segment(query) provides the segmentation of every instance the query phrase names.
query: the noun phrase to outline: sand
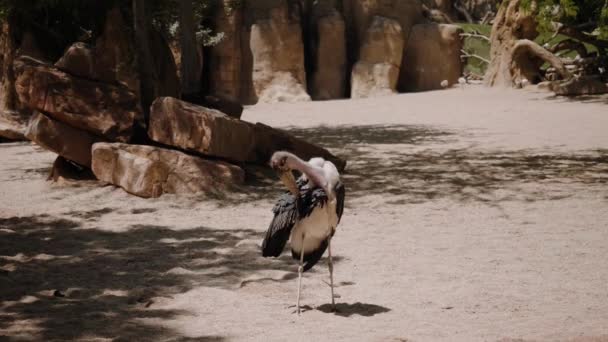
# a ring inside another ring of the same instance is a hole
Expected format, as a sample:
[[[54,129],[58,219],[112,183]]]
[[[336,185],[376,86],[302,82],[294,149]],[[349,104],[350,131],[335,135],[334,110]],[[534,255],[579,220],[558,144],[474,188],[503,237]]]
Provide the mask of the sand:
[[[302,341],[478,341],[516,340],[537,341],[608,341],[608,99],[588,98],[572,101],[530,91],[496,91],[472,87],[373,99],[255,106],[245,110],[244,119],[281,127],[323,145],[350,162],[343,178],[347,188],[347,206],[333,243],[339,312],[329,313],[328,273],[325,259],[304,277],[303,303],[308,309],[299,317],[293,313],[296,293],[296,264],[287,253],[279,259],[263,259],[258,249],[281,186],[273,179],[244,187],[241,194],[228,194],[222,198],[164,196],[159,199],[141,199],[93,181],[55,184],[45,181],[54,155],[28,143],[0,144],[0,335],[17,340]]]

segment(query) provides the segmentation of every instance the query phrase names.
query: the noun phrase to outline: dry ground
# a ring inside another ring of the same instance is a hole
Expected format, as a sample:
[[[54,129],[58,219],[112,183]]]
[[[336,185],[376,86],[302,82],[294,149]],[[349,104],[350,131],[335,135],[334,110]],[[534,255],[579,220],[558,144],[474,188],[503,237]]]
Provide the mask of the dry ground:
[[[247,110],[243,118],[285,128],[303,137],[322,144],[350,161],[344,178],[347,188],[347,207],[334,242],[339,313],[328,313],[329,292],[325,262],[305,275],[303,303],[311,308],[300,317],[292,314],[296,288],[296,265],[287,255],[277,260],[261,259],[258,246],[271,216],[272,201],[281,189],[275,182],[260,182],[244,187],[242,193],[214,199],[163,197],[153,201],[130,196],[119,189],[90,182],[54,185],[45,181],[54,155],[25,143],[0,144],[0,334],[15,340],[66,340],[271,341],[491,341],[506,339],[544,341],[608,341],[608,99],[595,97],[573,102],[538,93],[470,88],[402,95],[378,99],[254,107]]]

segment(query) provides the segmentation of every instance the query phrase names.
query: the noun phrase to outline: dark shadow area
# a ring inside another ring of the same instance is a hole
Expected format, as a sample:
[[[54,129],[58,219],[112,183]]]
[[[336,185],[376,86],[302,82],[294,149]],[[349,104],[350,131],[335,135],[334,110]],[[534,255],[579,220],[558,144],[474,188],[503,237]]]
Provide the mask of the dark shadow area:
[[[378,314],[385,313],[391,311],[391,309],[382,306],[371,304],[357,302],[353,304],[343,303],[337,303],[336,306],[335,311],[331,304],[324,304],[315,308],[318,310],[325,313],[336,314],[334,315],[345,317],[349,317],[354,315],[358,315],[366,317],[374,316]]]
[[[544,97],[539,100],[546,100],[562,102],[586,103],[604,104],[608,104],[608,94],[596,95],[590,95],[568,96],[564,96],[556,95],[551,93]]]
[[[521,150],[516,151],[460,149],[449,149],[449,145],[467,133],[442,130],[426,126],[389,125],[385,126],[344,126],[332,127],[322,126],[304,129],[290,129],[286,131],[304,139],[317,143],[349,162],[342,175],[347,191],[347,208],[349,199],[371,195],[386,195],[386,203],[399,205],[446,198],[462,201],[479,201],[489,203],[497,200],[491,196],[498,190],[520,191],[516,187],[526,184],[549,183],[607,184],[608,180],[608,150],[582,151],[576,154],[539,154],[535,151]],[[222,198],[222,205],[232,205],[243,201],[274,200],[285,190],[272,171],[260,168],[248,174],[255,174],[240,191],[241,195]],[[552,198],[553,195],[538,193],[526,194],[528,200]]]
[[[16,337],[29,326],[40,331],[34,338],[46,341],[103,338],[118,338],[122,340],[162,340],[181,341],[175,331],[144,323],[138,319],[149,318],[168,319],[185,312],[155,309],[154,297],[169,298],[199,285],[231,289],[239,288],[244,280],[259,272],[267,270],[295,271],[294,263],[288,255],[275,259],[263,259],[256,244],[238,244],[244,240],[256,241],[261,238],[259,232],[249,229],[224,230],[201,226],[178,231],[162,226],[132,225],[123,232],[110,232],[99,229],[84,229],[79,222],[47,215],[38,215],[29,217],[0,218],[0,313],[0,331],[9,331]],[[90,212],[69,212],[73,216],[90,221],[115,209],[104,208]],[[202,341],[222,341],[222,337],[213,336],[191,340]],[[296,274],[289,273],[282,281],[292,281]],[[20,322],[19,331],[13,331],[15,322]]]

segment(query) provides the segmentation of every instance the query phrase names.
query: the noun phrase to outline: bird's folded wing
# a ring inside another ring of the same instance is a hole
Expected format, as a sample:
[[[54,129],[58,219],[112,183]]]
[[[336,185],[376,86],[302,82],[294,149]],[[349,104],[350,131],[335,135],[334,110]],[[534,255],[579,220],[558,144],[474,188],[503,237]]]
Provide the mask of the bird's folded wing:
[[[291,193],[286,193],[281,196],[273,209],[274,217],[267,231],[262,244],[262,253],[264,257],[278,257],[282,252],[289,238],[291,231],[297,220],[298,214],[295,197]]]
[[[335,188],[336,198],[337,203],[336,204],[336,212],[338,219],[338,223],[339,223],[344,210],[345,194],[345,188],[343,183],[339,182],[336,186]]]

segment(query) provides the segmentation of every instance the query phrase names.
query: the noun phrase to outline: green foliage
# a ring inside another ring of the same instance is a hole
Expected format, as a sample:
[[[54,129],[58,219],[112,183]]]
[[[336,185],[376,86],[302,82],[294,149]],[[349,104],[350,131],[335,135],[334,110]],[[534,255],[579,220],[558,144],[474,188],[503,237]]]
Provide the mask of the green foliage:
[[[577,27],[581,26],[583,31],[600,39],[608,39],[608,0],[522,0],[522,7],[526,10],[535,12],[539,30],[541,32],[551,32],[555,30],[554,23],[560,23],[568,26]]]

